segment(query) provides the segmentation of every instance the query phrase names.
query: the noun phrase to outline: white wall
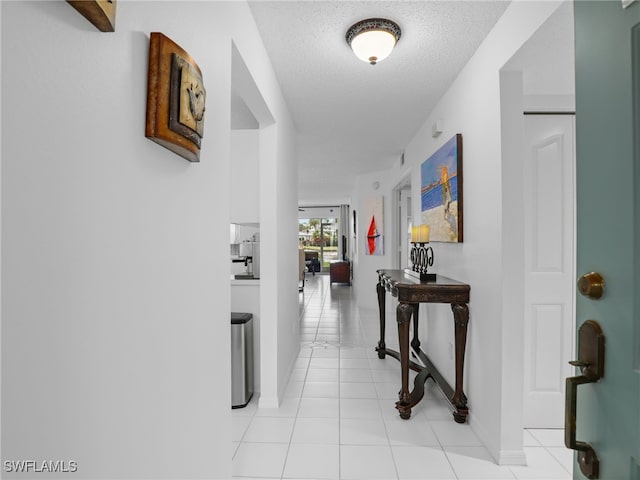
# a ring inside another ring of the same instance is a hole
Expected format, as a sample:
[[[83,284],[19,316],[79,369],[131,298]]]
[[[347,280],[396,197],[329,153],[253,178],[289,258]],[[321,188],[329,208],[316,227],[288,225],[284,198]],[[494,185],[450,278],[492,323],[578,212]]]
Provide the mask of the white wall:
[[[299,273],[298,230],[298,219],[297,215],[298,195],[297,188],[298,174],[295,144],[285,140],[293,136],[294,128],[292,122],[285,125],[283,121],[277,141],[278,147],[277,155],[279,160],[276,180],[275,211],[279,212],[276,224],[278,236],[277,276],[276,280],[278,305],[277,317],[278,347],[278,399],[282,400],[300,348],[299,297],[298,283]]]
[[[503,298],[509,287],[503,256],[505,244],[510,240],[508,223],[503,224],[503,163],[510,160],[502,154],[500,69],[558,7],[559,2],[513,2],[405,149],[405,166],[378,173],[386,204],[390,203],[391,190],[399,182],[407,168],[411,168],[414,222],[420,223],[420,164],[456,133],[463,134],[464,208],[464,244],[433,243],[436,272],[471,284],[470,319],[466,352],[465,391],[469,399],[470,414],[468,420],[496,460],[502,463],[519,463],[523,461],[521,425],[513,420],[513,399],[522,396],[518,370],[511,367],[512,356],[520,348],[513,344],[514,334],[509,327],[510,322],[519,321],[503,311]],[[428,312],[429,324],[421,322],[423,347],[451,384],[454,379],[454,364],[449,354],[449,344],[453,342],[452,313],[445,305],[430,305],[420,310]],[[375,268],[389,268],[391,262],[388,249],[385,257],[366,257],[359,248],[356,290],[360,306],[375,306]],[[360,178],[354,196],[359,204],[372,193],[370,186],[375,176],[370,175]],[[437,119],[444,119],[444,132],[437,138],[431,137],[431,127]],[[385,235],[390,238],[391,227],[385,206]],[[360,221],[359,243],[363,234]]]
[[[294,131],[293,124],[280,124],[278,130],[274,125],[260,130],[261,162],[260,199],[261,239],[261,336],[260,340],[262,363],[260,408],[278,408],[299,350],[298,270],[297,191],[291,191],[290,186],[297,186],[297,165],[295,161],[295,149],[292,143],[283,142],[283,138],[290,138]],[[276,252],[271,255],[265,252]]]
[[[231,181],[230,185],[231,203],[231,223],[259,223],[260,219],[259,178],[260,173],[259,166],[259,130],[231,130]]]
[[[355,245],[356,253],[354,257],[353,280],[353,288],[360,308],[377,310],[377,298],[376,291],[377,277],[376,270],[386,268],[392,268],[393,229],[392,206],[392,189],[396,186],[408,169],[403,170],[397,169],[375,172],[357,177],[356,181],[353,207],[356,211],[357,233]],[[368,198],[383,196],[384,238],[384,256],[365,255],[366,236],[369,226],[365,206]],[[394,303],[388,299],[387,304],[389,310]],[[393,332],[390,336],[393,338]]]
[[[284,259],[292,242],[295,253],[297,234],[282,240],[296,225],[295,201],[285,210],[283,200],[296,195],[295,172],[291,179],[293,131],[281,93],[247,5],[243,2],[118,2],[116,33],[100,33],[65,2],[2,2],[2,284],[2,459],[77,460],[77,478],[229,478],[231,473],[229,324],[230,300],[228,261],[231,44],[237,44],[274,117],[274,152],[269,165],[277,171],[278,186],[264,184],[278,229],[271,232],[269,257],[276,263],[273,278],[297,278],[297,260]],[[201,163],[193,165],[144,137],[148,47],[150,31],[162,31],[188,51],[200,65],[208,95]],[[297,288],[261,313],[279,324],[297,320]],[[282,370],[289,368],[295,347],[283,346],[277,357]]]

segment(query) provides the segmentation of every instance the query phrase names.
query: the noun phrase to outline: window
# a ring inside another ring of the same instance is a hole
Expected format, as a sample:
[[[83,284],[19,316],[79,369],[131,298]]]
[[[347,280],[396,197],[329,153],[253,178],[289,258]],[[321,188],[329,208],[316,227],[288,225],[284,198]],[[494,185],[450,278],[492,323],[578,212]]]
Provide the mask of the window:
[[[334,261],[339,259],[338,245],[339,233],[339,223],[337,218],[299,218],[299,242],[306,252],[318,252],[318,257],[321,267],[321,271],[328,271],[330,262]]]

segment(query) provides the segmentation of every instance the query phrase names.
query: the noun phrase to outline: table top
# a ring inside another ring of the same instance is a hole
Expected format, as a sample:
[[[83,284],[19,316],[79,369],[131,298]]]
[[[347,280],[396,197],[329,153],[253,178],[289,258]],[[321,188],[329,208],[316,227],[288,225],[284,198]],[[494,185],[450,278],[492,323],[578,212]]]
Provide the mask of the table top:
[[[439,275],[436,275],[436,281],[422,281],[412,276],[405,273],[404,270],[392,270],[382,269],[377,271],[379,278],[379,282],[388,291],[401,302],[406,303],[468,303],[470,294],[470,286],[460,281]]]

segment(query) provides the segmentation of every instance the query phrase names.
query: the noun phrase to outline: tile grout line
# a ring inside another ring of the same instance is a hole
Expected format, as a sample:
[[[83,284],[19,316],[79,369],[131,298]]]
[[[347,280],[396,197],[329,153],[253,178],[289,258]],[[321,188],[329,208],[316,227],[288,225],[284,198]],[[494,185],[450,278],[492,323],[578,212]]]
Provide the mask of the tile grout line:
[[[311,354],[307,363],[307,364],[303,381],[303,385],[298,402],[291,432],[290,434],[284,461],[280,477],[281,480],[285,479],[285,473],[291,449],[292,441],[299,414],[304,393],[306,386],[307,380],[311,366],[311,361],[313,358],[313,349],[311,346]],[[311,297],[306,304],[300,317],[299,321],[304,318],[307,308],[312,299]],[[318,321],[318,327],[316,327],[316,333],[314,339],[317,339],[319,325]],[[322,311],[321,310],[320,319],[322,315]],[[314,294],[317,293],[314,289]],[[324,304],[323,300],[322,304]]]
[[[372,360],[367,353],[366,357],[371,375],[372,381],[374,385],[374,390],[376,393],[376,400],[378,405],[378,409],[381,417],[384,430],[387,438],[387,442],[391,456],[392,461],[397,479],[400,480],[400,472],[398,468],[398,464],[395,457],[392,446],[391,440],[388,429],[381,403],[378,390],[376,386],[376,382],[373,376]],[[359,316],[359,323],[361,332],[364,339],[366,339],[364,332],[364,328],[362,324],[362,320]]]
[[[339,347],[338,350],[338,479],[342,479],[342,437],[341,433],[342,427],[342,408],[341,385],[342,373],[341,369],[342,353],[341,347]],[[342,335],[342,314],[339,310],[338,323],[338,343],[341,345]]]

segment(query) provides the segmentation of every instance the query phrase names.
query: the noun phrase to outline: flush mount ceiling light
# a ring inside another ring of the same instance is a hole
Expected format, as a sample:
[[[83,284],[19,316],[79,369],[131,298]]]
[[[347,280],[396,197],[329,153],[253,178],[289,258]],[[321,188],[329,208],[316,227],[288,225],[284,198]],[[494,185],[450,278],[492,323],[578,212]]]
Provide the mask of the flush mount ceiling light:
[[[355,55],[362,60],[373,65],[384,59],[390,54],[401,35],[401,29],[397,24],[389,20],[380,18],[372,18],[358,22],[350,27],[347,31],[345,36],[347,43],[352,49]]]

